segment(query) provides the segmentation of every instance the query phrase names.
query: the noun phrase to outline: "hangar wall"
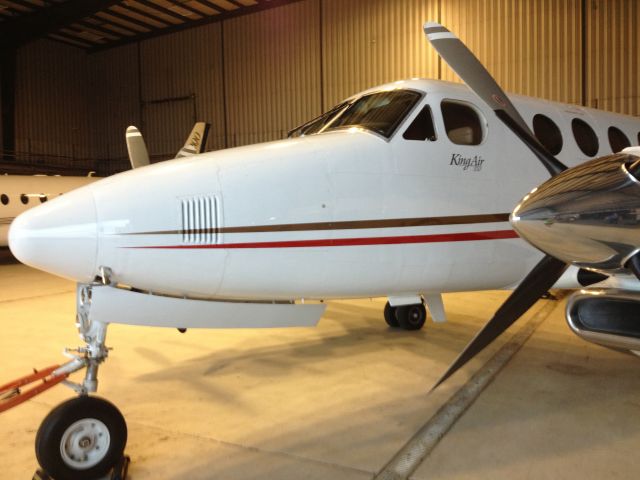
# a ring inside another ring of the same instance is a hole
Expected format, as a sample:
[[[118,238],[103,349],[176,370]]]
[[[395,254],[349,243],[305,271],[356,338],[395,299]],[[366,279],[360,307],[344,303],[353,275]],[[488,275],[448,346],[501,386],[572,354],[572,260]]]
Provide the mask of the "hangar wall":
[[[635,0],[303,0],[289,5],[93,54],[47,41],[38,42],[19,51],[19,72],[25,81],[19,80],[19,148],[72,156],[117,159],[106,171],[126,168],[124,130],[129,123],[141,126],[152,155],[165,158],[179,148],[195,117],[213,122],[209,150],[281,138],[289,129],[314,116],[344,98],[367,87],[397,79],[417,76],[459,81],[426,42],[419,26],[424,19],[437,19],[457,33],[471,47],[508,91],[638,115],[640,111],[640,32],[640,7]]]
[[[86,163],[86,158],[92,158],[91,141],[87,126],[89,119],[89,107],[87,96],[87,68],[86,55],[82,50],[47,40],[39,40],[20,49],[17,57],[16,76],[16,151],[20,153],[18,160],[37,159],[48,165],[67,165],[72,162]]]

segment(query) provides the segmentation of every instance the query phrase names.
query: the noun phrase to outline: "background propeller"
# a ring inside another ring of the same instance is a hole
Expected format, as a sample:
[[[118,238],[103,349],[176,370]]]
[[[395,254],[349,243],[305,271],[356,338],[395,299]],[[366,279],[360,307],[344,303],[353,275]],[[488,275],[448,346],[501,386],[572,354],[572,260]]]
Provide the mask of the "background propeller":
[[[497,116],[535,155],[553,177],[568,168],[547,151],[537,139],[506,94],[471,51],[450,31],[438,23],[430,22],[424,25],[425,35],[442,58],[479,97],[493,109]],[[527,311],[557,281],[567,268],[567,264],[549,255],[545,256],[531,271],[496,312],[492,318],[465,348],[434,386],[434,389],[452,375],[494,340]]]

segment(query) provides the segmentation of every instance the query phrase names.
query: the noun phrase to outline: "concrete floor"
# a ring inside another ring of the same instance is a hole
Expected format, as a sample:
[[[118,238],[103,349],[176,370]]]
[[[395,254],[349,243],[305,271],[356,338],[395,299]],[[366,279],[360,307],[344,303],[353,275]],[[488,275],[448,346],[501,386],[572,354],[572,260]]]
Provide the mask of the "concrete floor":
[[[331,302],[317,329],[232,330],[192,330],[183,335],[174,330],[111,325],[107,343],[115,349],[100,372],[99,394],[115,403],[125,415],[129,429],[127,452],[132,458],[129,479],[155,479],[372,479],[468,378],[506,341],[502,339],[431,395],[426,394],[440,374],[508,294],[489,292],[444,295],[450,322],[439,326],[430,322],[422,332],[406,332],[388,329],[382,318],[383,299]],[[413,474],[412,479],[638,478],[640,459],[636,453],[640,440],[640,379],[636,369],[640,359],[588,344],[572,335],[564,323],[562,301]],[[0,268],[0,382],[27,374],[31,368],[62,362],[61,348],[79,345],[74,325],[75,287],[71,283],[7,261]],[[66,387],[58,387],[0,417],[0,479],[30,478],[36,466],[32,445],[39,423],[52,407],[73,395]],[[531,310],[530,317],[547,302],[542,301]]]

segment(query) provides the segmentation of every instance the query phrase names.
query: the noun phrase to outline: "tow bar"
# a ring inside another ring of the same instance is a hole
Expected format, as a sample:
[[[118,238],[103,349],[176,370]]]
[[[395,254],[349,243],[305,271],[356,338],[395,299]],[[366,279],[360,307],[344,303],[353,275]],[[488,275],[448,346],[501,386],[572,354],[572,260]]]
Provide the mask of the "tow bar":
[[[0,413],[10,409],[42,393],[63,381],[70,375],[65,372],[55,373],[62,367],[59,365],[54,365],[41,370],[36,370],[31,374],[17,379],[4,385],[0,386]],[[42,383],[31,388],[23,391],[22,387],[29,385],[42,379]]]

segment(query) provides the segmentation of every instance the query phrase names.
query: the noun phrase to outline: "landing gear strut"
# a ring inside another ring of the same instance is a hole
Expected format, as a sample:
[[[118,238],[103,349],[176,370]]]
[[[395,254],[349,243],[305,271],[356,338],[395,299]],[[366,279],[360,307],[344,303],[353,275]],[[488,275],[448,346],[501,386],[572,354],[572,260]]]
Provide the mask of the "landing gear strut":
[[[422,328],[426,320],[427,316],[426,308],[424,303],[409,305],[405,305],[394,307],[387,302],[384,309],[384,317],[387,324],[391,327],[398,327],[407,330],[418,330]]]
[[[84,382],[76,384],[66,380],[62,382],[77,392],[80,396],[62,403],[49,413],[42,423],[37,433],[35,445],[36,456],[45,474],[58,480],[91,480],[100,478],[124,464],[126,469],[129,460],[123,456],[127,438],[127,427],[123,416],[115,406],[103,399],[88,395],[96,392],[98,383],[97,376],[99,365],[107,359],[109,349],[105,346],[106,332],[108,324],[94,320],[90,316],[92,284],[79,284],[77,290],[77,325],[80,336],[86,345],[74,350],[65,350],[65,354],[73,359],[55,371],[52,375],[66,375],[86,367]]]

